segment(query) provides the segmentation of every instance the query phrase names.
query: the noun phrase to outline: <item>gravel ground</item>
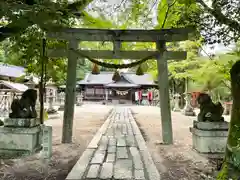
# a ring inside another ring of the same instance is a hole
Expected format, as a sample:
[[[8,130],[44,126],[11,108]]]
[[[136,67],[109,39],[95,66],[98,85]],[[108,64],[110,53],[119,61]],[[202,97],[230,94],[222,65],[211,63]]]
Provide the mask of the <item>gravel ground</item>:
[[[1,160],[0,165],[0,179],[3,180],[64,180],[68,173],[79,158],[85,149],[92,138],[105,120],[106,116],[110,110],[112,106],[105,106],[98,104],[87,104],[80,107],[76,107],[75,111],[73,137],[73,143],[69,144],[61,144],[62,128],[62,120],[63,114],[61,111],[59,118],[50,119],[44,123],[47,125],[51,125],[53,128],[53,157],[49,160],[44,160],[40,158],[39,154],[19,159],[11,160]]]
[[[62,112],[60,112],[59,118],[50,119],[44,123],[47,125],[51,125],[53,128],[53,155],[51,160],[44,160],[39,157],[39,154],[15,160],[1,160],[0,165],[0,180],[64,180],[69,172],[89,143],[94,135],[103,123],[112,106],[105,106],[100,104],[88,103],[80,107],[76,107],[74,120],[73,143],[71,144],[61,144],[62,126]],[[162,180],[195,180],[208,179],[207,176],[212,174],[215,167],[209,163],[207,159],[201,156],[192,149],[192,138],[188,128],[192,126],[193,117],[188,117],[178,113],[172,112],[172,121],[174,141],[174,145],[161,145],[161,125],[160,110],[158,107],[136,106],[130,106],[134,113],[135,118],[144,137],[157,167],[161,174]]]
[[[135,117],[140,129],[144,136],[147,143],[148,148],[151,153],[157,167],[161,174],[162,179],[167,180],[193,180],[208,179],[207,176],[212,176],[214,167],[212,164],[210,164],[206,158],[200,155],[192,149],[192,138],[189,129],[192,125],[193,117],[188,117],[176,112],[172,112],[172,121],[174,144],[172,145],[162,145],[161,142],[162,139],[161,126],[160,109],[157,107],[133,106],[132,109]]]

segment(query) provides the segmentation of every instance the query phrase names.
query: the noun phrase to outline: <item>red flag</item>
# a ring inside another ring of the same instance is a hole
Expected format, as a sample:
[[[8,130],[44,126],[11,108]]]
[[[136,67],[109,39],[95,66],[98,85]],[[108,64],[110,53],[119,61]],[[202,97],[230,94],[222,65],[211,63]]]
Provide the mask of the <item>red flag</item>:
[[[139,99],[140,100],[142,100],[142,91],[140,90],[138,91]]]
[[[149,91],[148,94],[148,100],[152,100],[153,97],[151,96],[153,96],[151,91]]]

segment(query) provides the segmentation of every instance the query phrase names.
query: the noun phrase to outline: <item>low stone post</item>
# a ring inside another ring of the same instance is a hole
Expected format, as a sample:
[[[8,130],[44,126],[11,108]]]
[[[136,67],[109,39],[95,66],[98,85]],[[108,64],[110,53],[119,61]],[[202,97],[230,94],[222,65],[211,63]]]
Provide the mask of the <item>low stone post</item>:
[[[64,109],[65,101],[65,94],[66,93],[63,92],[59,93],[59,95],[60,105],[58,110],[61,111],[65,110]]]
[[[42,149],[41,154],[43,158],[47,158],[47,159],[51,158],[52,154],[52,128],[51,126],[47,126],[43,125],[41,126],[42,132],[41,131],[42,135]]]
[[[0,107],[1,105],[0,109],[1,107],[1,117],[7,117],[9,112],[10,112],[11,106],[11,101],[12,97],[11,99],[11,94],[10,94],[6,92],[1,92],[0,99],[1,103]]]
[[[105,88],[105,103],[108,103],[108,93],[109,93],[107,88],[106,90]]]
[[[52,96],[50,97],[49,98],[49,109],[53,109],[53,96]]]
[[[54,114],[58,112],[54,109],[53,105],[54,97],[52,93],[50,93],[50,96],[48,98],[48,102],[49,102],[47,111],[49,115],[50,114]]]
[[[176,93],[178,94],[175,94],[173,98],[174,98],[174,106],[173,111],[176,112],[180,112],[181,110],[179,106],[179,102],[180,94]]]
[[[53,114],[57,112],[54,108],[53,105],[53,99],[54,97],[53,96],[49,96],[48,99],[48,109],[47,110],[48,114]]]
[[[81,106],[83,103],[83,97],[82,93],[78,93],[77,98],[77,106]]]
[[[184,100],[185,98],[185,106],[182,112],[184,115],[189,116],[194,116],[197,114],[194,112],[194,108],[192,107],[190,101],[191,103],[191,94],[187,93],[186,94]]]

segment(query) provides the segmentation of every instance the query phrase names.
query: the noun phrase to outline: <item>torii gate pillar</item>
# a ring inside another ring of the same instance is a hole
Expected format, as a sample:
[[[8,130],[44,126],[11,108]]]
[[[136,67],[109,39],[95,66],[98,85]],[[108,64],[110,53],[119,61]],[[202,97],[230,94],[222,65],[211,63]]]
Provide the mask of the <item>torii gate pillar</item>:
[[[160,110],[161,114],[162,134],[162,139],[164,144],[172,144],[173,142],[172,127],[171,112],[170,105],[169,90],[168,73],[168,69],[166,53],[166,42],[162,41],[158,41],[157,43],[156,41],[157,48],[159,51],[159,55],[157,59],[158,75],[158,81],[160,100]]]
[[[76,85],[76,75],[77,59],[78,59],[77,55],[70,50],[68,52],[68,56],[67,75],[66,85],[65,96],[65,102],[64,111],[63,126],[62,139],[62,143],[71,143],[72,141],[73,126],[74,110],[75,99]],[[75,40],[70,40],[69,43],[68,48],[71,49],[77,49],[79,44],[79,41]]]

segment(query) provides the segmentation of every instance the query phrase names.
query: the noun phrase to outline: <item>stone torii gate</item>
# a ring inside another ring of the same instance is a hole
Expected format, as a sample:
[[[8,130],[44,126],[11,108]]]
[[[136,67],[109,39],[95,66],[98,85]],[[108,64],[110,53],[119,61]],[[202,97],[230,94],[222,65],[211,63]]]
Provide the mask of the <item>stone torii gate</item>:
[[[68,61],[66,91],[63,125],[62,143],[71,143],[72,139],[72,134],[74,111],[74,106],[76,86],[76,70],[78,57],[83,59],[74,51],[78,51],[79,53],[84,54],[92,58],[101,59],[143,59],[144,57],[148,57],[155,54],[157,60],[158,72],[158,81],[160,97],[160,107],[162,126],[162,135],[163,143],[167,144],[171,144],[173,143],[171,114],[169,93],[168,76],[168,69],[167,60],[181,60],[186,59],[187,53],[184,51],[167,51],[166,42],[182,41],[187,40],[189,35],[192,31],[192,29],[181,28],[154,30],[119,30],[97,29],[66,28],[56,32],[52,32],[48,33],[47,37],[62,40],[68,41],[68,49],[51,49],[47,52],[49,57],[67,57]],[[121,42],[155,42],[157,47],[156,51],[122,51],[121,46]],[[83,50],[79,47],[80,41],[90,41],[113,42],[113,50]]]

